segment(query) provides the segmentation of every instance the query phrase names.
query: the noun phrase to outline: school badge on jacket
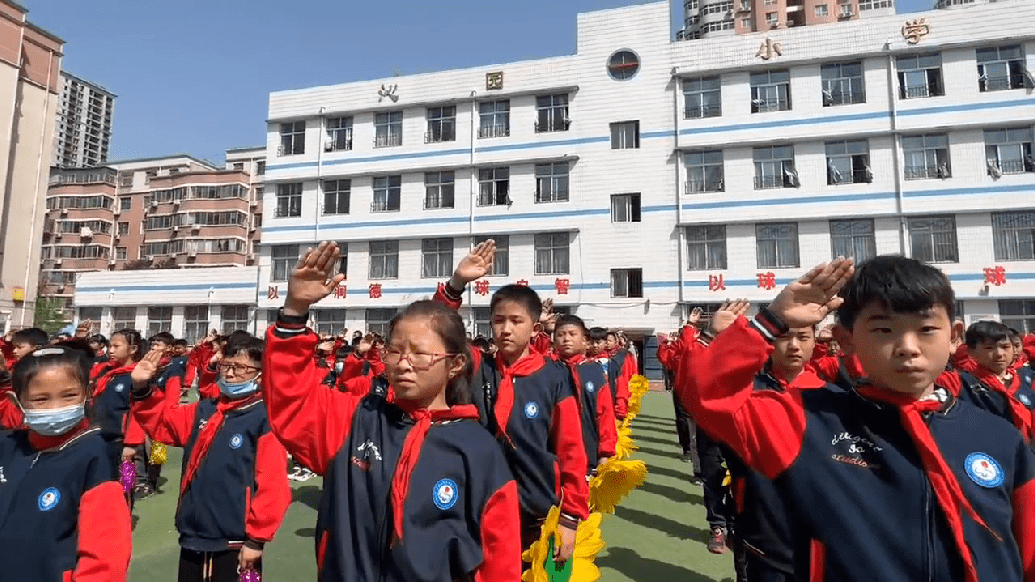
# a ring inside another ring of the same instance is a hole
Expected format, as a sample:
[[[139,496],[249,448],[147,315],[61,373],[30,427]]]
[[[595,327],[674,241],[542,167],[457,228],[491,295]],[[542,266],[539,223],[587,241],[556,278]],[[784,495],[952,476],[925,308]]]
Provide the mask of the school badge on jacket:
[[[40,511],[46,512],[54,508],[59,502],[61,498],[60,492],[55,488],[51,487],[43,491],[38,498],[38,507]]]
[[[537,403],[533,402],[530,402],[525,405],[524,410],[525,416],[529,419],[534,419],[538,416],[539,412],[539,407]]]
[[[440,480],[434,485],[432,499],[436,506],[441,510],[447,510],[451,508],[456,504],[458,497],[458,488],[456,483],[452,479],[445,478]]]
[[[998,462],[988,454],[979,452],[969,454],[965,461],[965,469],[971,480],[980,486],[988,488],[994,488],[1000,486],[1004,480],[1003,470]]]

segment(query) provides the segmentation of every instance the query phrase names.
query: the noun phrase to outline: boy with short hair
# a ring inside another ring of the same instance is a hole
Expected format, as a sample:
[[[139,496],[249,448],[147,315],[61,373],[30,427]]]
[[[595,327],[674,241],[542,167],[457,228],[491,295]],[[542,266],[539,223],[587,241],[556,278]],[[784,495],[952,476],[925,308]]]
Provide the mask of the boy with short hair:
[[[587,463],[578,406],[570,375],[564,366],[532,350],[530,344],[542,311],[542,303],[535,291],[527,286],[507,285],[495,292],[490,300],[491,326],[498,350],[494,357],[486,357],[474,349],[473,354],[475,373],[470,387],[472,400],[478,407],[481,422],[497,437],[517,481],[521,511],[521,545],[526,548],[540,536],[541,524],[551,507],[557,505],[561,511],[555,560],[563,563],[573,557],[577,524],[588,517]],[[451,279],[438,287],[434,300],[458,309],[467,284],[486,275],[491,268],[496,243],[490,240],[478,245],[459,263]]]
[[[628,410],[628,403],[630,395],[629,382],[638,372],[636,360],[629,349],[624,346],[618,332],[609,331],[606,340],[609,356],[613,363],[612,369],[616,371],[612,378],[615,415],[618,421],[622,421],[626,418]]]
[[[823,579],[853,582],[931,580],[1019,582],[1035,580],[1035,455],[1012,426],[993,415],[958,399],[940,380],[951,352],[953,336],[963,331],[953,323],[954,295],[947,277],[935,268],[905,257],[879,256],[864,263],[855,274],[850,260],[840,259],[819,266],[788,286],[750,322],[741,316],[682,372],[684,398],[698,421],[726,441],[748,465],[774,481],[792,521],[797,579]],[[867,374],[866,381],[848,391],[810,390],[795,394],[753,391],[753,381],[772,351],[771,342],[791,328],[815,325],[839,306],[838,320]]]
[[[32,327],[19,330],[14,333],[11,340],[15,361],[20,360],[38,348],[49,344],[49,336],[45,331],[39,328]]]
[[[960,384],[959,397],[1013,423],[1027,440],[1031,441],[1035,435],[1031,413],[1035,408],[1035,393],[1032,389],[1032,371],[1014,370],[1015,354],[1008,327],[998,322],[985,320],[973,323],[965,332],[965,340],[972,366],[970,372],[959,372]]]

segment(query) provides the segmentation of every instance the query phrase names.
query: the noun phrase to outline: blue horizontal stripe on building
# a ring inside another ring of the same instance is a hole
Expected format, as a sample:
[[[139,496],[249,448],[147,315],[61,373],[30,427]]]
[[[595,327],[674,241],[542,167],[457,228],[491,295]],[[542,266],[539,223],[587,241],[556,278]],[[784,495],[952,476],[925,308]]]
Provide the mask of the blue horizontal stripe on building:
[[[76,293],[106,293],[112,290],[123,291],[182,291],[205,290],[255,290],[255,283],[247,282],[249,283],[215,283],[181,284],[141,285],[115,285],[100,287],[77,287]]]

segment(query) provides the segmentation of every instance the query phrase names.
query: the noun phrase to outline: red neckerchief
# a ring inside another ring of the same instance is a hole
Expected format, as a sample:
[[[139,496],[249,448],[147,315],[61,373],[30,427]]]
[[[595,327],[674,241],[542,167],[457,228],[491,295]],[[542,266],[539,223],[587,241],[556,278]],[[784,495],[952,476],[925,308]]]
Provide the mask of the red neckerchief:
[[[1028,363],[1028,359],[1027,355],[1022,351],[1018,356],[1015,362],[1011,365],[1010,370],[1012,372],[1016,372],[1020,368],[1024,366]]]
[[[84,431],[90,428],[90,423],[88,419],[84,419],[72,429],[62,435],[50,436],[41,435],[31,430],[27,430],[29,443],[36,451],[43,451],[57,448],[74,438]]]
[[[1026,440],[1030,440],[1032,431],[1032,413],[1019,401],[1013,395],[1019,387],[1019,379],[1016,373],[1012,373],[1011,386],[1006,386],[999,377],[992,372],[982,367],[978,367],[972,374],[992,391],[999,393],[1007,400],[1013,422],[1020,431]]]
[[[394,533],[396,541],[401,541],[403,537],[404,509],[411,474],[418,461],[423,444],[433,423],[446,421],[467,419],[476,420],[480,417],[475,405],[458,405],[444,410],[431,410],[413,407],[406,401],[395,402],[414,422],[414,426],[407,435],[391,482],[391,498],[394,520]]]
[[[808,390],[817,389],[825,387],[827,383],[816,374],[806,367],[793,379],[789,381],[775,369],[770,369],[770,376],[779,382],[781,386],[785,391],[796,390]]]
[[[545,357],[541,354],[531,352],[508,367],[501,354],[497,353],[495,360],[501,379],[493,412],[501,435],[513,445],[507,432],[510,415],[515,401],[514,384],[514,378],[531,376],[545,365]]]
[[[132,373],[136,365],[136,362],[132,362],[126,365],[117,366],[107,371],[96,380],[95,386],[91,398],[96,399],[99,395],[103,393],[113,378],[120,375]]]
[[[955,543],[964,563],[966,582],[977,582],[978,578],[973,555],[965,537],[962,515],[964,510],[973,520],[997,538],[1001,539],[986,523],[966,498],[955,475],[949,467],[923,417],[923,413],[942,411],[948,403],[937,400],[917,400],[911,395],[893,392],[870,385],[860,385],[857,389],[858,393],[869,399],[898,408],[904,427],[917,448],[924,472],[930,482],[936,498],[950,527]]]
[[[194,477],[223,423],[228,412],[255,402],[262,399],[262,394],[259,392],[250,397],[238,400],[230,400],[225,397],[221,397],[217,405],[217,410],[208,420],[198,436],[193,448],[181,481],[180,494],[181,499]]]

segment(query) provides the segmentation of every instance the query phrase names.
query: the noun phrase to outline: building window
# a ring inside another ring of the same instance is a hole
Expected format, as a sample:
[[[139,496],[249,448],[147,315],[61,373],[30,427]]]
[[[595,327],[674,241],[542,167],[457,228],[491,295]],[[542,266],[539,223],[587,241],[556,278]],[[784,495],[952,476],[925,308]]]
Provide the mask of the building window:
[[[256,161],[256,175],[264,175],[266,172],[266,163],[264,160]]]
[[[958,262],[958,249],[955,219],[951,216],[933,216],[929,217],[914,217],[908,219],[908,226],[910,235],[912,258],[930,263],[953,263]]]
[[[379,212],[400,211],[401,185],[401,175],[394,176],[389,176],[375,177],[373,181],[373,193],[372,212]]]
[[[473,308],[474,323],[474,329],[475,337],[489,338],[493,337],[491,326],[491,313],[489,307],[477,307]]]
[[[184,332],[183,337],[188,343],[192,345],[196,344],[207,336],[209,325],[209,313],[208,306],[186,306],[184,309]]]
[[[498,100],[500,101],[484,102],[479,104],[479,138],[485,138],[506,137],[510,135],[510,100]]]
[[[369,274],[369,279],[394,279],[398,278],[399,255],[399,242],[394,240],[388,241],[371,241],[369,244],[369,257],[370,261]]]
[[[478,206],[494,206],[507,205],[511,204],[511,200],[509,196],[509,168],[505,167],[499,167],[495,168],[484,168],[479,170],[479,191]]]
[[[368,308],[365,313],[366,327],[368,332],[377,334],[382,337],[387,337],[391,321],[396,316],[396,310],[388,308]]]
[[[906,180],[939,178],[943,179],[951,177],[948,139],[946,134],[926,134],[914,136],[904,136],[901,141],[905,159],[904,174]]]
[[[428,130],[425,136],[425,143],[435,143],[440,142],[455,141],[456,117],[456,110],[455,106],[447,106],[445,107],[435,107],[427,109],[427,118]]]
[[[1000,213],[992,213],[993,236],[995,261],[1030,261],[1035,260],[1035,211]]]
[[[758,268],[796,268],[800,267],[797,223],[765,223],[756,225],[756,236],[757,264]]]
[[[535,164],[535,175],[537,187],[536,194],[536,203],[569,201],[569,165],[566,161],[557,163]]]
[[[699,118],[704,118],[721,116],[721,89],[720,76],[689,79],[683,81],[684,103],[684,115],[686,119]]]
[[[375,136],[374,147],[376,148],[398,146],[402,145],[402,127],[403,113],[400,111],[377,113],[375,119]]]
[[[129,232],[129,222],[118,222],[117,227],[117,236],[126,236]]]
[[[874,225],[873,219],[859,219],[857,220],[834,220],[829,222],[831,237],[833,257],[842,257],[851,258],[858,264],[865,260],[876,256],[876,247]]]
[[[861,11],[885,8],[893,8],[894,6],[893,0],[860,0],[859,7]],[[846,11],[847,16],[851,16],[850,11]]]
[[[979,77],[979,90],[983,92],[1024,88],[1027,85],[1035,88],[1031,75],[1025,67],[1023,53],[1019,44],[1010,46],[982,48],[976,50],[976,58]]]
[[[128,260],[128,254],[127,247],[115,247],[115,260]]]
[[[723,152],[719,150],[685,153],[684,160],[687,170],[688,180],[686,186],[687,194],[707,192],[724,192]]]
[[[244,170],[244,162],[237,162],[233,163],[232,168],[234,171],[238,171],[243,172]]]
[[[1035,171],[1032,155],[1032,130],[1029,126],[1022,128],[1010,128],[984,131],[986,159],[988,172],[993,178],[997,178],[1004,174],[1016,174]]]
[[[701,225],[699,226],[688,226],[685,230],[688,248],[688,267],[690,271],[701,270],[723,270],[727,268],[726,229],[725,225]]]
[[[568,94],[563,94],[537,96],[537,119],[535,127],[536,133],[567,131],[571,125],[568,114]]]
[[[300,245],[279,245],[271,247],[271,281],[277,282],[282,281],[287,281],[291,273],[300,257]]]
[[[617,298],[621,297],[630,298],[643,298],[643,292],[642,269],[637,268],[635,269],[611,269],[611,296]]]
[[[351,184],[351,180],[347,179],[337,179],[335,180],[324,180],[323,185],[324,199],[323,214],[328,215],[349,214],[350,210]]]
[[[302,183],[277,184],[277,202],[275,215],[277,218],[292,217],[301,217],[302,193]]]
[[[1024,334],[1035,333],[1035,300],[1029,299],[1011,299],[1009,300],[999,300],[999,309],[1000,319],[1003,324]]]
[[[340,254],[338,269],[338,273],[348,276],[348,257],[349,243],[346,241],[338,241],[338,246]]]
[[[133,175],[134,174],[130,173],[119,175],[119,186],[123,188],[131,188],[133,184]]]
[[[476,245],[491,239],[496,243],[491,270],[488,274],[490,276],[509,276],[509,235],[484,235],[475,237],[475,243]]]
[[[768,12],[766,15],[766,21],[767,25],[771,27],[775,27],[779,25],[779,13],[775,12]]]
[[[534,235],[535,275],[556,275],[569,273],[569,232],[543,233]]]
[[[148,308],[148,321],[147,336],[152,337],[162,332],[172,332],[172,316],[173,308],[170,306],[153,306]]]
[[[280,123],[280,145],[278,154],[282,156],[293,155],[300,155],[305,153],[305,121],[296,121],[298,122],[284,123]]]
[[[611,134],[611,149],[638,149],[640,146],[639,129],[639,121],[629,121],[610,124]]]
[[[233,332],[239,330],[248,330],[250,321],[249,314],[249,306],[244,304],[236,305],[225,305],[221,307],[221,321],[223,334],[228,335]],[[203,328],[200,337],[204,337],[205,331]]]
[[[611,217],[613,223],[624,222],[641,222],[641,195],[638,193],[630,193],[628,194],[619,194],[611,196]]]
[[[920,98],[945,95],[941,69],[941,57],[938,53],[934,54],[899,57],[897,63],[899,86],[899,96],[903,99]]]
[[[627,80],[632,78],[637,73],[639,66],[639,58],[632,52],[627,50],[623,50],[614,53],[610,58],[607,66],[609,75],[616,80]]]
[[[136,330],[136,307],[116,307],[112,308],[113,320],[112,332],[116,332],[127,329]]]
[[[752,74],[750,78],[751,87],[752,113],[791,110],[790,94],[790,76],[788,70],[780,70]]]
[[[816,5],[814,11],[816,17],[827,17],[829,13],[828,11],[828,7],[825,3],[820,5]]]
[[[754,148],[753,155],[755,170],[755,189],[766,189],[798,187],[799,183],[794,164],[794,153],[793,146],[769,146]]]
[[[426,195],[424,205],[425,209],[450,209],[454,207],[454,172],[450,171],[443,172],[426,172],[424,176],[425,182]]]
[[[124,196],[119,198],[120,210],[123,211],[129,211],[132,207],[132,197],[128,196]]]
[[[856,183],[872,183],[873,176],[869,165],[868,142],[864,140],[846,141],[829,142],[825,143],[827,164],[828,185],[832,185]]]
[[[422,244],[422,278],[436,278],[449,277],[453,270],[453,238],[440,238],[438,239],[423,239]]]
[[[865,103],[865,94],[863,74],[863,67],[861,62],[822,65],[821,71],[823,102],[824,107],[861,103]]]
[[[353,117],[336,117],[327,119],[327,125],[326,129],[329,140],[327,151],[339,151],[352,150],[353,146]]]

